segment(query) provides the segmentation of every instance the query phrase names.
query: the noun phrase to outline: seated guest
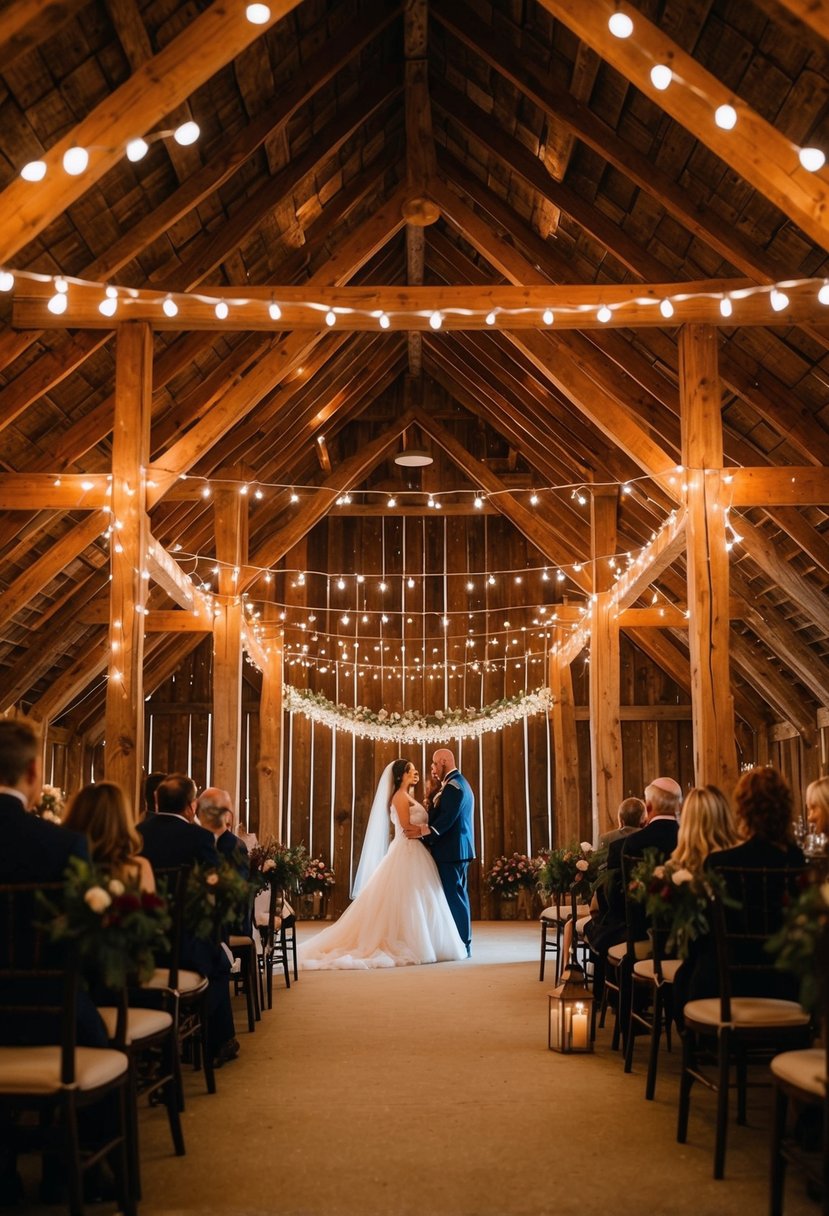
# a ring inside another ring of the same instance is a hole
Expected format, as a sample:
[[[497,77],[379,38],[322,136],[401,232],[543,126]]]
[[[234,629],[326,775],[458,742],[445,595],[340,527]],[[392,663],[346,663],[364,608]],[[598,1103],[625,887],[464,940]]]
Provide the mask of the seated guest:
[[[155,796],[157,788],[166,778],[167,774],[159,771],[155,771],[147,775],[144,782],[144,806],[143,817],[146,818],[156,813],[157,809]]]
[[[138,882],[143,891],[155,892],[155,882],[152,868],[147,858],[139,855],[143,840],[132,824],[123,791],[117,784],[105,781],[84,786],[72,799],[64,821],[65,827],[82,833],[87,838],[93,862],[105,868],[111,876],[125,882]]]
[[[201,864],[214,867],[220,865],[213,834],[194,822],[197,802],[195,783],[185,774],[170,774],[156,789],[157,813],[138,824],[138,830],[143,840],[142,853],[155,870]],[[208,1046],[218,1066],[238,1055],[239,1045],[235,1035],[229,989],[230,962],[225,952],[220,946],[185,935],[182,945],[182,965],[205,975],[210,982],[208,1002]]]
[[[806,795],[806,810],[810,833],[814,835],[826,837],[829,833],[829,777],[823,777],[808,784]]]
[[[680,821],[677,845],[669,860],[674,869],[686,869],[696,876],[701,873],[709,857],[714,853],[729,849],[738,842],[733,812],[725,796],[715,785],[693,788],[687,795],[683,804]]]
[[[780,926],[786,901],[793,892],[784,878],[775,879],[774,870],[799,869],[804,865],[803,853],[793,842],[792,830],[793,804],[791,790],[782,775],[771,767],[757,767],[742,774],[735,789],[734,798],[738,834],[742,842],[710,853],[705,868],[719,873],[725,884],[725,892],[737,906],[725,906],[726,927],[738,934],[752,934],[758,938],[740,961],[747,964],[755,963],[762,968],[755,979],[749,972],[740,977],[738,994],[796,999],[797,985],[793,978],[782,972],[768,973],[769,960],[760,938],[773,934]],[[695,941],[678,976],[677,1003],[719,995],[716,949],[712,933]],[[750,871],[758,871],[754,881]],[[737,870],[750,872],[739,876]]]
[[[197,798],[197,815],[199,823],[214,835],[216,848],[220,855],[233,863],[244,878],[249,876],[248,849],[245,843],[229,829],[234,816],[229,792],[215,787],[209,787]]]
[[[636,831],[646,823],[646,805],[640,798],[631,797],[623,800],[617,811],[617,828],[602,835],[598,844],[598,849],[609,848],[610,843]]]

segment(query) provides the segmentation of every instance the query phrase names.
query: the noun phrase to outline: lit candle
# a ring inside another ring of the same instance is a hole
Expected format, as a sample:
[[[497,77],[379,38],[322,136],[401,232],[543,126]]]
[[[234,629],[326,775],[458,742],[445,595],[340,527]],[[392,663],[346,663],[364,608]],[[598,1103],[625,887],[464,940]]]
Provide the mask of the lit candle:
[[[571,1044],[574,1049],[586,1049],[588,1046],[588,1016],[582,1004],[578,1003],[575,1007],[575,1011],[572,1016],[572,1031]]]

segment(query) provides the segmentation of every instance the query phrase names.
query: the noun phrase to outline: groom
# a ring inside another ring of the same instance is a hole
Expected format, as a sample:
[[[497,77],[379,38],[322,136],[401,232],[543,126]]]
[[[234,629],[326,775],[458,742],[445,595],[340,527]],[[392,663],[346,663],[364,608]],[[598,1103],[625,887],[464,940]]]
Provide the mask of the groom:
[[[473,820],[474,812],[474,795],[468,783],[458,770],[453,753],[447,749],[438,749],[433,756],[432,771],[442,785],[432,800],[429,824],[410,826],[405,833],[411,837],[429,837],[432,856],[437,866],[449,907],[461,938],[471,954],[471,915],[467,887],[468,862],[475,857]]]

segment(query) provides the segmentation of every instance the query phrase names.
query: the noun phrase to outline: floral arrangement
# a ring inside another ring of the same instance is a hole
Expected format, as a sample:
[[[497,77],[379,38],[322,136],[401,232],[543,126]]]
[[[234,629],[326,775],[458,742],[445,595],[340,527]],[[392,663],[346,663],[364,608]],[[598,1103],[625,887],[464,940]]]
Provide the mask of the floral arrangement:
[[[305,871],[301,879],[301,889],[303,893],[323,892],[334,886],[335,882],[334,871],[327,867],[325,861],[315,858],[308,861]]]
[[[820,973],[822,952],[821,940],[829,930],[829,881],[809,883],[794,902],[787,909],[781,930],[767,944],[767,950],[776,956],[775,967],[791,972],[800,979],[799,1001],[804,1008],[813,1013],[819,1012],[821,1002]]]
[[[242,877],[237,868],[228,862],[223,861],[217,866],[195,864],[188,873],[184,893],[184,924],[186,931],[201,940],[216,940],[224,926],[235,926],[243,921],[255,884]]]
[[[249,858],[251,879],[261,891],[268,886],[275,886],[279,889],[298,893],[302,888],[309,865],[308,851],[301,845],[290,847],[272,839],[263,844],[256,846],[250,853]]]
[[[516,897],[520,889],[535,889],[537,882],[537,861],[517,852],[509,856],[498,857],[484,876],[490,889],[507,898]]]
[[[546,895],[569,893],[574,888],[578,902],[588,903],[599,876],[599,872],[606,859],[606,850],[594,850],[590,842],[572,843],[564,848],[551,851],[546,860],[540,865],[538,873],[538,887]]]
[[[284,705],[292,713],[299,713],[330,728],[349,732],[359,737],[404,744],[437,744],[447,738],[476,738],[485,733],[499,730],[530,715],[546,712],[551,703],[550,689],[543,688],[499,700],[479,709],[471,707],[439,710],[427,715],[411,710],[390,713],[385,709],[375,711],[363,706],[348,707],[343,704],[335,704],[319,693],[286,685],[284,689]]]
[[[65,796],[62,790],[58,787],[50,785],[43,785],[38,803],[32,808],[33,812],[42,818],[55,823],[60,823],[65,809]]]
[[[169,949],[168,934],[171,922],[166,901],[156,894],[141,891],[137,883],[127,883],[108,876],[103,870],[73,856],[66,871],[63,896],[57,903],[38,892],[38,904],[45,917],[39,924],[52,942],[70,942],[74,948],[84,975],[111,988],[121,988],[129,981],[144,982],[153,974],[156,955]]]
[[[717,893],[729,907],[737,907],[735,901],[725,895],[724,881],[714,870],[697,875],[664,859],[656,849],[647,849],[643,858],[633,869],[629,885],[629,894],[634,901],[644,905],[647,916],[655,926],[668,932],[665,949],[682,959],[686,958],[691,941],[710,932],[709,906],[712,894]]]

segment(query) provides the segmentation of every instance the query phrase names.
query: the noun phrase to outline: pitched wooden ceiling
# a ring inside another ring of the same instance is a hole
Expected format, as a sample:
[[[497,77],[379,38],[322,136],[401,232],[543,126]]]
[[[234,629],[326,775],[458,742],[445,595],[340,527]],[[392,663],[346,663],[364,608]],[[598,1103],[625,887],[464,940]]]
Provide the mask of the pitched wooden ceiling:
[[[655,96],[606,44],[604,7],[561,0],[410,0],[308,0],[271,6],[277,19],[260,35],[243,21],[244,4],[183,0],[10,0],[0,18],[0,247],[10,268],[182,292],[210,282],[231,285],[440,284],[605,284],[747,277],[758,283],[826,274],[827,233],[792,186],[790,207],[773,172],[750,165],[750,138],[736,130],[729,146],[703,126],[697,109]],[[398,475],[382,439],[411,404],[436,450],[444,451],[432,489],[484,465],[513,488],[632,481],[635,492],[620,499],[619,549],[638,550],[674,505],[647,473],[648,444],[678,460],[677,330],[247,334],[214,332],[157,332],[154,363],[152,532],[170,550],[211,553],[212,508],[181,490],[180,473],[207,477],[241,465],[260,483],[317,485],[355,469],[358,486],[391,486]],[[41,509],[33,497],[31,510],[0,511],[0,711],[17,704],[79,727],[101,718],[107,643],[100,610],[109,578],[105,511]],[[731,512],[742,540],[732,550],[732,666],[737,710],[753,726],[782,717],[811,740],[817,706],[829,703],[828,507],[786,505]],[[626,9],[656,26],[688,73],[705,72],[792,143],[829,147],[829,33],[799,0],[642,0]],[[103,474],[109,469],[115,345],[107,331],[16,330],[6,303],[0,335],[0,457],[4,471]],[[829,465],[828,326],[722,329],[720,351],[726,462],[737,466]],[[566,567],[590,554],[588,520],[566,493],[553,496],[531,538],[550,561]],[[49,175],[39,186],[18,181],[21,166],[94,131],[112,152],[93,181]],[[296,512],[284,491],[251,509],[251,552],[273,559],[296,534]],[[639,629],[632,635],[682,686],[688,684],[684,631]],[[147,688],[166,678],[199,635],[152,633],[147,638]],[[120,153],[125,135],[170,129],[192,118],[202,133],[191,147],[160,138],[137,165]],[[425,229],[403,221],[413,182],[423,184],[440,217]],[[657,580],[661,603],[685,601],[684,562],[680,557]],[[152,607],[170,606],[161,584],[153,590]],[[585,591],[569,573],[568,594],[578,599]],[[362,462],[374,442],[380,463]]]

